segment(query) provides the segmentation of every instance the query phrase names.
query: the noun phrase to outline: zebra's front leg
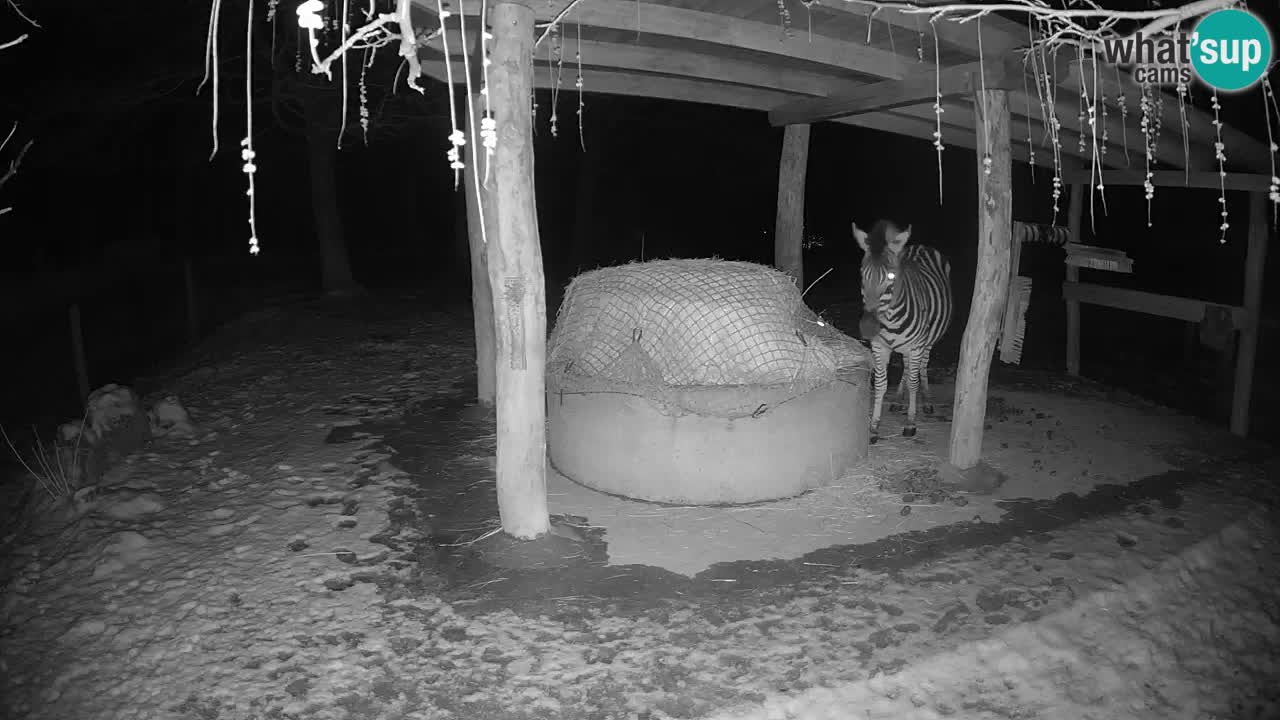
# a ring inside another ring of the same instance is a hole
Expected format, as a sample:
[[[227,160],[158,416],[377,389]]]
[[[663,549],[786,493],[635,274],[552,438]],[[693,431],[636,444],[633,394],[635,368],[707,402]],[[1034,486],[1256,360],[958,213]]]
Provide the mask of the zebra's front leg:
[[[884,399],[887,389],[887,373],[888,363],[891,353],[890,347],[878,337],[873,339],[872,344],[874,363],[874,375],[873,384],[874,390],[873,405],[870,429],[870,443],[874,444],[879,440],[878,427],[881,419]]]
[[[906,423],[902,433],[904,437],[914,437],[917,431],[916,425],[917,399],[923,352],[915,348],[911,348],[904,355],[904,375],[907,381],[908,402]]]

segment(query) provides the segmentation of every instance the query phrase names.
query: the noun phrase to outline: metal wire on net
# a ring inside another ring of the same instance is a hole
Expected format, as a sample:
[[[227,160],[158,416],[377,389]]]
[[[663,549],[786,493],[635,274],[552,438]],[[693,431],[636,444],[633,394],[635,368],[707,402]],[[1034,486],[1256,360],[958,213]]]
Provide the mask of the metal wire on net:
[[[548,347],[548,378],[558,387],[585,382],[599,391],[613,383],[661,402],[671,401],[673,388],[766,385],[794,385],[797,394],[836,378],[838,371],[870,367],[870,357],[859,342],[823,323],[804,303],[800,292],[788,275],[763,265],[707,259],[651,261],[599,269],[577,276],[568,287]]]

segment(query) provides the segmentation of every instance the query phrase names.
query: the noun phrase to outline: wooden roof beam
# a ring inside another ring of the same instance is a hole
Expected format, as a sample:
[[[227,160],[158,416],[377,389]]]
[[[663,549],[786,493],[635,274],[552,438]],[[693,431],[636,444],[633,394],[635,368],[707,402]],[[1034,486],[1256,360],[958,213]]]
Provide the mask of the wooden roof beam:
[[[582,40],[581,53],[585,83],[589,86],[597,69],[614,69],[653,74],[663,74],[718,81],[725,83],[818,96],[826,95],[835,87],[848,87],[854,83],[837,76],[736,59],[723,59],[692,51],[663,49],[659,52],[652,48],[639,45]],[[456,78],[463,71],[462,58],[463,49],[473,47],[476,32],[468,25],[465,44],[456,28],[448,32],[448,42]],[[419,52],[422,60],[439,60],[443,50],[441,38],[437,36],[426,45],[433,51]],[[571,78],[570,70],[571,60],[565,59],[566,77]],[[534,59],[539,63],[546,63],[544,53]],[[578,45],[575,40],[573,47],[576,52]],[[576,74],[576,63],[571,71]]]
[[[1023,87],[1024,70],[1021,61],[1007,56],[1002,62],[997,62],[984,69],[982,63],[971,63],[953,67],[937,72],[932,68],[915,72],[903,80],[881,82],[860,87],[837,96],[817,99],[798,100],[771,110],[769,114],[770,123],[776,126],[801,123],[812,123],[925,103],[932,104],[939,92],[944,99],[961,96],[970,96],[977,89],[1019,89]]]
[[[628,72],[596,71],[583,90],[590,94],[609,94],[699,103],[744,109],[766,111],[793,96],[783,92],[728,85],[709,80],[639,75]],[[883,113],[841,119],[833,122],[870,128],[930,140],[934,127],[932,122],[910,117],[890,117]],[[977,145],[972,129],[965,131],[954,131],[944,137],[949,145],[973,149]],[[555,87],[553,67],[543,64],[535,67],[535,88],[548,89]],[[441,82],[446,79],[444,62],[440,57],[423,61],[422,67],[425,74]],[[1029,160],[1025,145],[1014,149],[1014,158],[1025,163]],[[1042,166],[1049,157],[1042,153],[1040,158]]]
[[[981,22],[972,21],[963,23],[953,20],[941,20],[931,24],[928,15],[907,13],[888,8],[874,10],[872,6],[849,0],[814,0],[813,5],[829,12],[870,17],[871,22],[881,22],[915,32],[922,32],[931,39],[936,31],[938,40],[950,46],[965,50],[976,57],[978,53],[978,35],[981,31],[983,53],[997,57],[1019,48],[1026,47],[1030,41],[1026,28],[1003,17],[992,15],[985,16]],[[929,3],[919,3],[925,7]]]
[[[731,47],[811,62],[882,79],[901,79],[922,64],[915,59],[853,41],[838,40],[815,34],[811,39],[799,32],[788,38],[777,23],[764,23],[740,19],[724,15],[632,0],[593,0],[576,5],[563,22],[568,27],[580,23],[585,26],[672,37]],[[544,23],[553,20],[572,0],[540,0],[534,4],[537,22]],[[479,16],[480,0],[452,0],[452,4],[469,16]],[[428,13],[435,15],[435,3],[428,0],[414,0],[416,6]]]
[[[1159,187],[1208,189],[1217,191],[1221,188],[1234,191],[1267,192],[1270,184],[1270,176],[1262,174],[1228,172],[1225,177],[1220,177],[1217,171],[1158,170],[1153,171],[1151,181],[1153,185]],[[1102,173],[1103,186],[1142,186],[1147,178],[1144,170],[1107,170]],[[1071,172],[1064,172],[1064,183],[1091,183],[1089,168],[1082,168]]]

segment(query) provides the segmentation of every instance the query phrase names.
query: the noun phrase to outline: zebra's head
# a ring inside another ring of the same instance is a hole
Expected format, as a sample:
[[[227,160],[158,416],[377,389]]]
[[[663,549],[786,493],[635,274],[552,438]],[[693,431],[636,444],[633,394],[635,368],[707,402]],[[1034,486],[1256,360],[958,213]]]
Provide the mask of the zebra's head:
[[[869,234],[852,223],[852,232],[864,254],[861,266],[862,295],[864,310],[864,326],[868,324],[868,317],[875,318],[879,308],[891,300],[894,289],[894,282],[899,270],[900,253],[910,238],[911,226],[902,231],[891,221],[881,220],[876,222]],[[863,327],[864,337],[869,328]]]

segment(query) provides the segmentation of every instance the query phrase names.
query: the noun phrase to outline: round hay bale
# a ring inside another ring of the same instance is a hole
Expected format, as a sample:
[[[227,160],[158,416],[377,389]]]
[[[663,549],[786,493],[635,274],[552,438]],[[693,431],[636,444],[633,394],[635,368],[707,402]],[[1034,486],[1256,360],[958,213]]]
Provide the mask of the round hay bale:
[[[693,504],[745,503],[792,496],[839,477],[847,465],[867,455],[871,359],[863,345],[822,322],[806,305],[791,278],[773,269],[749,263],[708,260],[667,260],[605,268],[580,275],[568,287],[548,348],[547,378],[550,456],[555,468],[578,483],[603,491],[651,501]]]

